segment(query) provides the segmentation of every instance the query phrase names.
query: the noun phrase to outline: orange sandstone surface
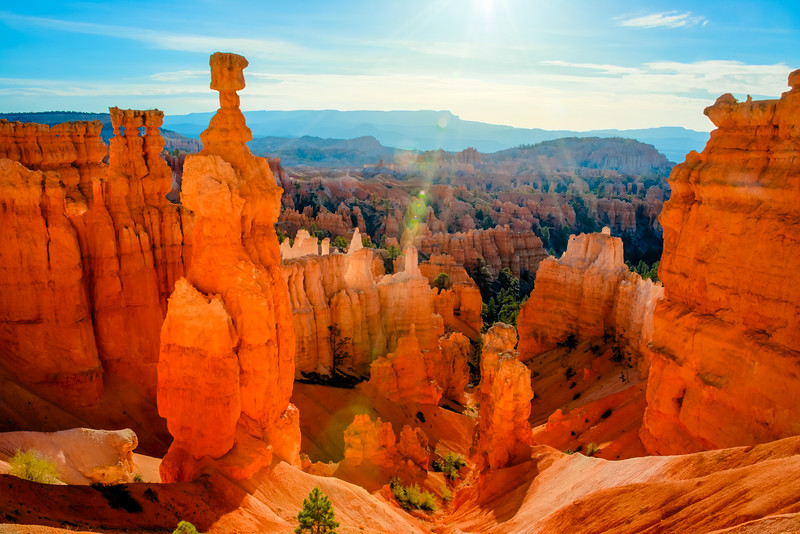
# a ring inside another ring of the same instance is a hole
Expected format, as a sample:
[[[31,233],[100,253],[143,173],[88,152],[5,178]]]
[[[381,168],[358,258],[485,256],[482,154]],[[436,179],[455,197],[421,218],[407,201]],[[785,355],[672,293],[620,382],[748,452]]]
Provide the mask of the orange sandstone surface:
[[[198,475],[198,462],[205,458],[222,458],[236,445],[245,448],[257,447],[262,460],[252,460],[245,451],[234,450],[234,456],[244,454],[249,466],[239,466],[240,459],[229,459],[237,465],[235,476],[249,477],[262,462],[268,465],[270,448],[281,460],[298,463],[300,441],[297,410],[289,403],[294,375],[294,339],[287,288],[284,282],[275,230],[281,193],[265,159],[252,156],[244,143],[252,137],[239,108],[238,90],[244,89],[243,71],[248,62],[241,56],[218,53],[211,56],[211,88],[220,91],[220,108],[201,137],[205,148],[185,161],[181,200],[194,214],[192,261],[186,280],[179,280],[170,299],[161,337],[158,390],[158,407],[174,439],[160,469],[164,482],[190,480]],[[248,437],[270,443],[263,447]]]
[[[776,100],[737,102],[730,94],[722,96],[704,112],[717,127],[702,153],[690,152],[684,162],[673,170],[670,180],[673,192],[660,218],[664,231],[664,251],[658,275],[664,283],[666,298],[655,308],[650,374],[647,393],[648,404],[641,438],[651,453],[667,454],[760,443],[800,433],[800,415],[796,409],[800,400],[800,286],[793,279],[800,262],[800,234],[797,143],[800,129],[800,74],[796,71],[788,78],[791,89]]]

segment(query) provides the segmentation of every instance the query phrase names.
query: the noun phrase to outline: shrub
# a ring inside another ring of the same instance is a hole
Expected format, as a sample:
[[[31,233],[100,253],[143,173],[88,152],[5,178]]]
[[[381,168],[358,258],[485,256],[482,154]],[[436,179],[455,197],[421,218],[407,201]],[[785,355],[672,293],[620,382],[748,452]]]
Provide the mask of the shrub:
[[[173,534],[199,534],[197,529],[192,523],[185,521],[180,521],[176,528],[173,532]]]
[[[437,275],[432,284],[434,288],[438,289],[438,293],[445,289],[449,286],[450,277],[445,273],[441,273]]]
[[[96,482],[91,484],[92,488],[100,492],[106,499],[110,507],[114,509],[122,509],[129,513],[140,513],[144,510],[141,505],[131,494],[127,486],[120,484],[107,485]]]
[[[563,342],[563,346],[569,349],[575,349],[578,343],[578,339],[574,333],[570,333]]]
[[[586,449],[586,456],[594,456],[598,451],[599,453],[599,449],[598,445],[592,442],[592,443],[587,444]]]
[[[302,508],[298,514],[297,519],[299,524],[294,531],[297,534],[301,534],[305,532],[309,532],[313,534],[336,534],[336,530],[339,526],[339,523],[335,521],[335,514],[333,506],[329,498],[316,486],[304,500]]]
[[[18,450],[9,462],[11,467],[10,474],[33,482],[49,484],[55,484],[58,480],[59,474],[56,464],[40,455],[37,451],[31,450],[23,452]]]
[[[452,499],[452,493],[450,489],[446,486],[443,486],[442,491],[442,500],[445,502],[450,502]]]
[[[449,451],[445,457],[434,460],[432,466],[434,471],[443,473],[448,479],[453,480],[459,478],[460,473],[460,469],[466,465],[464,458],[460,455]]]
[[[393,496],[403,509],[407,510],[414,509],[418,509],[432,512],[437,509],[433,494],[427,491],[422,491],[416,483],[410,486],[403,486],[398,477],[393,477],[390,481],[391,491]]]
[[[329,244],[333,247],[338,249],[343,252],[346,252],[349,246],[348,241],[342,236],[338,236]]]
[[[133,481],[136,483],[142,483],[143,481],[143,477],[141,473],[135,473],[133,477]]]

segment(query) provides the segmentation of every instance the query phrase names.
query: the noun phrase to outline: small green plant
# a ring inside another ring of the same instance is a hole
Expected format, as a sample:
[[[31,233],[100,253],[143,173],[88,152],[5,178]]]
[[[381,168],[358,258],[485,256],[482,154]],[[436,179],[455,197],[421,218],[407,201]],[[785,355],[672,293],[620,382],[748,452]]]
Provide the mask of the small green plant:
[[[575,451],[572,451],[571,449],[567,449],[563,452],[568,455],[572,455],[575,454]]]
[[[135,473],[133,477],[133,481],[136,483],[142,483],[143,481],[143,477],[141,473]]]
[[[390,245],[387,249],[387,255],[384,261],[385,272],[388,274],[394,274],[394,260],[400,255],[401,251],[399,248],[394,245]]]
[[[451,501],[453,496],[451,491],[447,486],[443,486],[442,491],[442,500],[445,502],[449,502]]]
[[[336,248],[342,252],[346,252],[348,248],[349,244],[346,239],[342,236],[338,236],[331,242],[330,246]]]
[[[588,444],[587,443],[585,455],[588,456],[593,456],[599,452],[599,448],[597,444],[596,444],[592,442]]]
[[[416,483],[410,486],[404,486],[398,477],[393,477],[390,481],[391,494],[404,510],[417,509],[433,512],[437,509],[433,494],[427,491],[422,491]]]
[[[336,534],[336,530],[339,526],[339,523],[335,521],[335,514],[333,506],[329,498],[316,486],[304,500],[302,508],[298,514],[297,519],[299,524],[294,531],[297,534],[302,534],[306,532],[313,534]]]
[[[199,534],[197,529],[192,523],[185,521],[180,521],[176,528],[173,532],[173,534]]]
[[[441,293],[441,291],[445,289],[449,286],[450,278],[446,273],[440,273],[434,280],[432,284],[434,288],[438,289],[437,293]]]
[[[460,469],[466,465],[464,458],[460,455],[449,451],[445,457],[435,459],[432,464],[434,471],[443,473],[449,480],[454,480],[460,477]]]
[[[11,468],[9,474],[34,482],[48,484],[54,484],[58,482],[59,473],[55,463],[41,456],[37,451],[31,450],[23,452],[18,450],[9,462]]]

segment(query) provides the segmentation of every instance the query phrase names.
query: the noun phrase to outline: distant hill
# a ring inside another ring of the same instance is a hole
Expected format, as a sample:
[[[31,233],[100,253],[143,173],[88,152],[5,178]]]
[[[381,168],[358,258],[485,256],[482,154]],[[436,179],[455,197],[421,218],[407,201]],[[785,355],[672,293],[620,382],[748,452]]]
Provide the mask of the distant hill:
[[[103,124],[101,135],[102,139],[107,142],[113,135],[113,130],[109,113],[97,113],[62,111],[53,111],[51,112],[9,113],[0,113],[0,119],[5,119],[13,122],[34,123],[45,124],[50,126],[66,122],[79,121],[89,121],[98,120]],[[190,152],[197,152],[203,147],[197,139],[189,137],[174,131],[162,128],[161,133],[165,141],[166,148],[178,149]]]
[[[365,164],[374,164],[381,160],[393,161],[397,150],[383,146],[377,139],[371,136],[367,136],[350,139],[326,139],[310,136],[295,138],[273,136],[256,138],[247,144],[254,154],[262,156],[280,157],[283,166],[309,165],[323,167],[360,167]]]
[[[620,137],[634,139],[654,146],[672,162],[682,162],[690,150],[702,150],[709,137],[708,133],[677,127],[667,127],[632,130],[597,130],[582,132],[563,130],[528,129],[463,120],[448,111],[367,111],[299,110],[295,111],[249,111],[243,112],[254,137],[295,137],[312,136],[321,138],[348,139],[370,136],[376,138],[381,144],[402,149],[459,151],[471,146],[484,153],[489,153],[518,146],[567,137]],[[165,127],[191,137],[197,137],[207,126],[214,112],[165,116]]]
[[[632,139],[591,137],[585,138],[576,138],[572,137],[547,141],[534,145],[526,145],[481,156],[482,162],[494,166],[502,165],[517,173],[525,169],[544,169],[557,166],[559,171],[583,169],[593,169],[615,171],[622,175],[639,176],[658,175],[667,176],[673,166],[666,157],[652,146]]]

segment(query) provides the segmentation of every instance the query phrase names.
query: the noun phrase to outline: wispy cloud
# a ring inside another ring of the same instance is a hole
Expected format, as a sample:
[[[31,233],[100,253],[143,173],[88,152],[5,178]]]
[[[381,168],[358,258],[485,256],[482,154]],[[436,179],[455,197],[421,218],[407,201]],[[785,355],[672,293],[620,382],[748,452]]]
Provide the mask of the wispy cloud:
[[[209,75],[208,70],[181,70],[179,71],[174,71],[155,73],[148,76],[147,77],[154,80],[159,81],[173,82],[208,77]]]
[[[632,74],[640,72],[640,69],[609,64],[576,63],[558,60],[548,60],[540,62],[541,65],[582,69],[596,71],[601,74],[615,75]]]
[[[667,11],[665,12],[657,13],[619,20],[621,26],[631,27],[647,29],[658,28],[679,28],[700,25],[704,26],[709,22],[706,18],[698,15],[694,15],[690,12]]]
[[[232,51],[254,57],[277,59],[285,57],[317,57],[320,51],[310,50],[286,41],[271,39],[260,39],[190,34],[184,34],[140,28],[80,22],[43,17],[25,16],[0,11],[0,20],[8,24],[18,26],[33,26],[74,33],[105,36],[142,42],[157,49],[207,53],[216,50]]]

